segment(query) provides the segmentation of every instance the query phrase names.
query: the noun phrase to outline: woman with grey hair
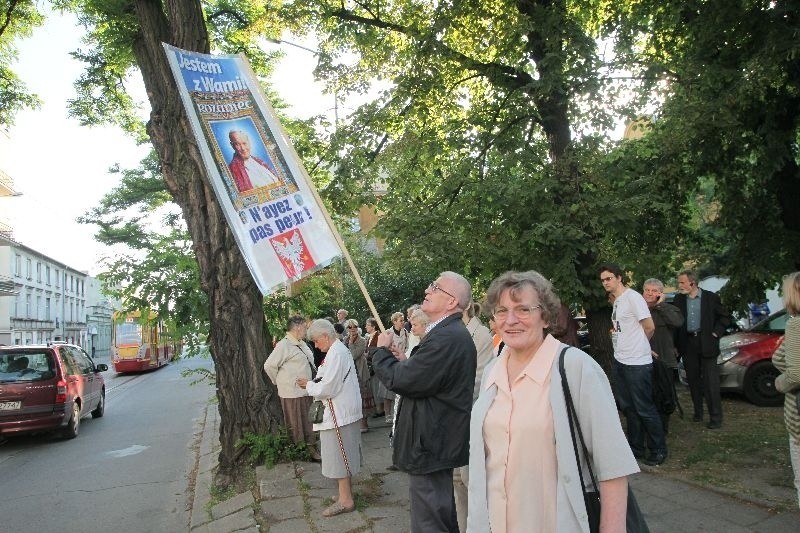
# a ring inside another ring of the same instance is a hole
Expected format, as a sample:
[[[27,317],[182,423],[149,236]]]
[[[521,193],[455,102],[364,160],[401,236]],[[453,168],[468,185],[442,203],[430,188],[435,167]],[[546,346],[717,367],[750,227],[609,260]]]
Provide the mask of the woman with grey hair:
[[[558,318],[560,303],[549,281],[536,271],[508,272],[493,281],[488,290],[486,300],[505,345],[504,351],[485,368],[479,394],[472,411],[470,437],[468,531],[590,531],[578,471],[559,366],[559,355],[567,346],[557,341],[548,331]],[[640,471],[621,428],[610,385],[601,367],[588,355],[572,346],[565,351],[564,367],[580,427],[588,452],[586,459],[591,464],[601,487],[594,487],[587,473],[582,474],[588,489],[599,490],[602,504],[600,521],[605,531],[624,531],[626,521],[627,475]]]
[[[312,460],[319,461],[320,455],[316,448],[316,440],[308,414],[312,401],[308,393],[297,385],[297,378],[311,379],[315,370],[313,353],[304,341],[307,319],[299,315],[294,315],[288,319],[285,336],[278,342],[264,364],[264,369],[272,383],[276,385],[289,435],[296,444],[303,442],[307,444]]]
[[[322,319],[313,321],[308,330],[307,336],[320,351],[327,353],[319,368],[317,377],[312,381],[300,377],[296,384],[325,404],[322,422],[314,424],[314,430],[320,431],[320,444],[322,460],[322,473],[325,477],[336,479],[338,483],[338,499],[322,513],[325,518],[354,511],[355,507],[352,491],[351,478],[360,471],[362,458],[359,422],[362,417],[362,405],[357,374],[353,360],[349,350],[339,339],[331,323]]]

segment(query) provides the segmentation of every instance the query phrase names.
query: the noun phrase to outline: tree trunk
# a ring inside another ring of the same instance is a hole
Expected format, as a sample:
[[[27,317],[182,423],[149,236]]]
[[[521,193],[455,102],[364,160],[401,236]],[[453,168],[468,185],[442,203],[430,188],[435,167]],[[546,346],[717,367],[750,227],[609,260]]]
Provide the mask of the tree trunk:
[[[165,42],[187,50],[208,53],[209,47],[206,25],[201,6],[196,0],[175,0],[162,3],[149,0],[135,0],[134,5],[141,33],[134,43],[133,51],[142,74],[152,109],[147,129],[161,164],[161,171],[168,189],[183,212],[199,266],[201,289],[208,294],[210,306],[209,346],[216,369],[220,419],[220,441],[219,468],[215,481],[218,486],[229,486],[246,460],[243,449],[237,449],[235,445],[244,432],[263,433],[275,432],[284,419],[276,390],[261,370],[271,342],[264,320],[261,295],[248,269],[207,179],[200,154],[161,43]]]

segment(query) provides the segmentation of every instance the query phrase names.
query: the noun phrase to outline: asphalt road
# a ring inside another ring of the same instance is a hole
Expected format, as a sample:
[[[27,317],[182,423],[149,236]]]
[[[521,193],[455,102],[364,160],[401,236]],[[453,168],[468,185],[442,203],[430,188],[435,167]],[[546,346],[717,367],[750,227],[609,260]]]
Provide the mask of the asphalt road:
[[[105,373],[107,400],[104,418],[83,417],[78,438],[62,440],[47,436],[16,437],[0,443],[0,532],[75,532],[112,531],[116,533],[139,532],[175,532],[188,530],[187,498],[188,476],[194,465],[193,445],[198,428],[196,423],[214,390],[206,384],[190,385],[191,379],[180,377],[183,368],[211,367],[210,360],[188,359],[148,373],[135,375],[116,375],[112,369]]]

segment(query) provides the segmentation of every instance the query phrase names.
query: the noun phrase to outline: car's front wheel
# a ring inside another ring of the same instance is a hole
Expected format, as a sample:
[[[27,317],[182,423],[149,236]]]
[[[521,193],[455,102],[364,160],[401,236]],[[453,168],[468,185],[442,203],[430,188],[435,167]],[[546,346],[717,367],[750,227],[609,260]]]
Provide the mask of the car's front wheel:
[[[62,433],[62,437],[66,439],[70,439],[74,438],[78,435],[79,431],[81,415],[81,409],[80,405],[77,401],[73,401],[71,418]]]
[[[99,402],[96,408],[91,412],[92,418],[99,418],[104,415],[105,399],[105,392],[106,391],[102,390]]]
[[[775,380],[779,372],[770,361],[762,361],[751,366],[747,371],[745,375],[743,388],[745,396],[749,401],[758,406],[778,406],[782,404],[784,400],[784,396],[775,387]]]

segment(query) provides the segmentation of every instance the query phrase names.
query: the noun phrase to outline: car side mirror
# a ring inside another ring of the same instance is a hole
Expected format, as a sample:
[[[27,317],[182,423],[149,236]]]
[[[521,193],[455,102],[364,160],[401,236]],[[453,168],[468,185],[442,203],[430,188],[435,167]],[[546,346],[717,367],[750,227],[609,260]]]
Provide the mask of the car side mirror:
[[[108,366],[105,364],[101,364],[103,363],[95,365],[95,372],[103,372],[108,370]]]

